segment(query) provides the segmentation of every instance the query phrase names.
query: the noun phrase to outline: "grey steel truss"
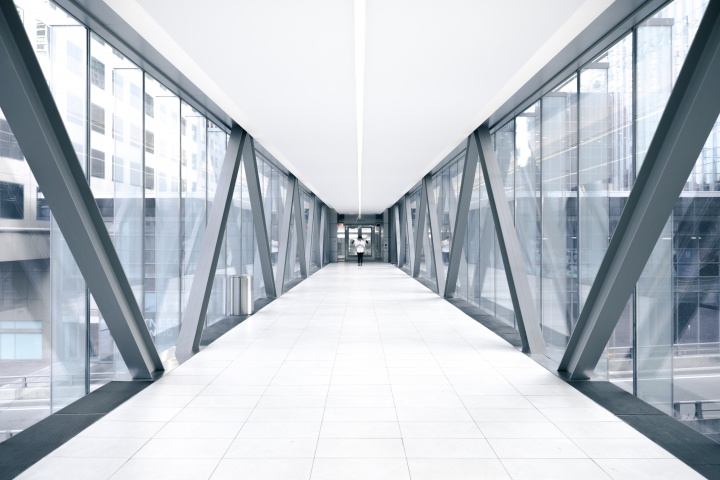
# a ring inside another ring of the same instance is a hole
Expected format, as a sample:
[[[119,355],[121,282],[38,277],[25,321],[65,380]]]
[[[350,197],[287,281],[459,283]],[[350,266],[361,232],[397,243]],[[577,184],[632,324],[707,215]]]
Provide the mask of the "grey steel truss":
[[[275,279],[275,288],[277,293],[281,295],[283,290],[286,262],[290,238],[289,237],[292,214],[292,209],[297,191],[299,187],[297,178],[288,174],[288,183],[282,221],[280,225],[278,253],[276,266]]]
[[[316,200],[313,195],[310,198],[310,208],[307,223],[306,227],[303,220],[303,230],[305,233],[305,250],[306,278],[310,273],[310,267],[312,264],[312,250],[317,243],[314,225],[316,208]]]
[[[409,251],[407,253],[408,262],[411,276],[412,276],[414,270],[415,256],[415,238],[413,234],[412,221],[412,212],[410,208],[410,195],[406,195],[404,203],[405,207],[404,212],[404,217],[406,226],[405,233],[408,245],[407,247]]]
[[[459,195],[458,205],[452,232],[452,238],[446,284],[444,294],[445,298],[453,298],[457,285],[458,275],[463,253],[463,249],[467,231],[469,209],[471,201],[474,180],[476,171],[478,154],[477,142],[470,135],[467,142],[465,160]]]
[[[163,367],[125,273],[73,147],[71,140],[13,2],[0,2],[0,105],[42,192],[86,282],[122,356],[134,380],[151,379],[162,373]]]
[[[401,242],[404,246],[404,238],[403,233],[401,229],[401,219],[400,221],[401,212],[400,205],[396,204],[393,211],[394,223],[395,236],[396,250],[396,263],[397,267],[402,268],[402,253]]]
[[[317,237],[318,243],[318,258],[319,268],[322,268],[324,265],[325,253],[325,246],[326,244],[325,239],[327,235],[326,229],[327,217],[327,207],[321,203],[320,207],[320,225],[319,232]]]
[[[432,176],[428,175],[422,181],[424,193],[427,199],[427,203],[430,223],[430,246],[433,256],[437,282],[437,293],[441,295],[445,292],[445,278],[444,265],[442,260],[441,245],[442,241],[434,193],[432,189]],[[428,254],[426,251],[426,259]]]
[[[243,150],[243,166],[247,182],[248,192],[253,218],[253,222],[260,265],[267,297],[272,298],[277,297],[276,293],[273,269],[272,267],[270,243],[267,227],[259,178],[253,138],[248,135],[248,141],[245,142]]]
[[[426,190],[421,185],[420,194],[420,202],[416,209],[416,229],[414,237],[415,241],[414,258],[412,264],[412,277],[419,277],[421,258],[423,253],[427,256],[430,252],[423,252],[424,243],[424,237],[427,233],[425,224],[425,220],[427,215],[427,199]]]
[[[293,207],[295,223],[296,245],[296,251],[299,259],[301,276],[303,278],[307,278],[308,274],[308,265],[305,246],[306,240],[306,230],[302,205],[301,206],[299,182],[295,177],[295,183],[297,187],[294,189],[293,202]],[[294,264],[294,258],[290,260]],[[309,238],[306,242],[310,243]]]
[[[572,379],[587,379],[593,371],[645,266],[720,112],[720,96],[717,89],[720,84],[720,0],[711,0],[686,57],[628,199],[560,364],[559,370],[568,372]]]
[[[505,193],[503,178],[494,151],[490,134],[487,127],[480,127],[473,134],[477,145],[481,168],[485,181],[489,203],[496,229],[499,247],[503,262],[524,352],[535,354],[544,354],[546,350],[537,312],[534,303],[517,235],[513,225],[513,220]]]
[[[196,270],[194,276],[176,345],[176,358],[181,364],[199,351],[199,345],[210,299],[214,276],[221,250],[235,186],[241,162],[244,144],[247,143],[247,133],[239,126],[234,123],[230,136],[211,209],[208,215],[207,225],[202,240]]]

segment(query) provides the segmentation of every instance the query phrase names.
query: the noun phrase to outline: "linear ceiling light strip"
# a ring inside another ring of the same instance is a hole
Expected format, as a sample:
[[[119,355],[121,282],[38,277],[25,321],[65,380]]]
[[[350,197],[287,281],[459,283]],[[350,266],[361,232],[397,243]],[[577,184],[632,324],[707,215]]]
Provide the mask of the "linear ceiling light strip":
[[[355,52],[355,78],[356,100],[357,145],[358,185],[358,218],[362,213],[362,174],[363,152],[363,133],[364,111],[365,48],[366,6],[365,0],[353,0],[354,12],[354,30]]]

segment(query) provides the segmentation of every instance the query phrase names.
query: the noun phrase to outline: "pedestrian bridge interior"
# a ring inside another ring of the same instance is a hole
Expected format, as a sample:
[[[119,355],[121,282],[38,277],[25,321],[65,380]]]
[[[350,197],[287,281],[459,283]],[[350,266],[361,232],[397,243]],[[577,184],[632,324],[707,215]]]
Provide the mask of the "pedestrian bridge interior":
[[[16,0],[0,2],[0,478],[377,479],[565,479],[720,478],[720,63],[720,0],[510,0],[494,6],[457,0],[434,5],[404,0],[316,0],[298,3],[215,0]]]

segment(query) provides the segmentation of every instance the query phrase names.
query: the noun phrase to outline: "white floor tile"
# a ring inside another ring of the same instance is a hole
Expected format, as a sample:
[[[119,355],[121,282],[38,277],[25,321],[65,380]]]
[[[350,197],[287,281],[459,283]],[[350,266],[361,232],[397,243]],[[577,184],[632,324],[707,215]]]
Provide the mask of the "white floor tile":
[[[599,459],[595,462],[615,480],[655,480],[665,478],[669,479],[700,480],[706,478],[699,474],[682,462],[676,459]]]
[[[317,439],[313,439],[293,438],[295,439],[236,439],[230,446],[224,458],[266,459],[299,458],[311,458],[315,457],[317,443]]]
[[[219,459],[181,459],[177,458],[169,459],[156,458],[148,459],[133,458],[123,465],[112,478],[112,480],[158,480],[162,479],[185,480],[202,480],[209,479],[219,462]]]
[[[608,480],[612,478],[596,463],[589,459],[503,459],[502,464],[510,475],[513,480]]]
[[[408,462],[412,480],[436,480],[441,479],[464,480],[510,480],[511,478],[500,461],[496,459],[417,459],[409,458]]]
[[[227,439],[176,439],[151,439],[135,454],[134,458],[167,459],[218,459],[222,458],[233,440]]]
[[[320,432],[320,438],[334,438],[338,439],[349,438],[373,438],[377,439],[388,438],[394,438],[398,439],[402,437],[398,422],[373,422],[367,421],[363,422],[357,421],[346,422],[338,421],[336,422],[323,422]]]
[[[313,459],[222,459],[212,475],[211,480],[309,480],[313,463]]]
[[[568,439],[498,439],[488,438],[488,442],[499,458],[504,459],[548,459],[559,458],[566,459],[587,458],[587,455],[572,441]]]
[[[236,438],[256,438],[260,439],[271,438],[278,438],[282,439],[295,438],[310,438],[317,439],[320,434],[321,423],[319,420],[314,422],[247,422],[246,421]]]
[[[127,460],[119,458],[86,458],[81,461],[75,458],[47,457],[24,472],[16,478],[23,480],[57,480],[64,477],[65,478],[76,480],[104,480],[110,478]]]
[[[434,458],[457,459],[463,458],[470,459],[498,458],[485,439],[449,439],[405,438],[404,442],[407,458],[424,459]]]
[[[339,459],[317,458],[314,463],[311,478],[311,480],[366,480],[370,479],[375,480],[410,480],[407,462],[405,459]]]

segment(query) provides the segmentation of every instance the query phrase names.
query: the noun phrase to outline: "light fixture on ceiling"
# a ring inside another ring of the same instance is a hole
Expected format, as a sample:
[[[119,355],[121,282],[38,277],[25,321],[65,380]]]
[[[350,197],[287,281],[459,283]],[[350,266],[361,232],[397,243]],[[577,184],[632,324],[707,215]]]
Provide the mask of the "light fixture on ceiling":
[[[363,152],[363,133],[364,111],[365,48],[366,8],[366,0],[353,0],[354,14],[355,72],[356,110],[357,134],[357,164],[358,186],[358,218],[360,218],[362,213],[362,174]]]

